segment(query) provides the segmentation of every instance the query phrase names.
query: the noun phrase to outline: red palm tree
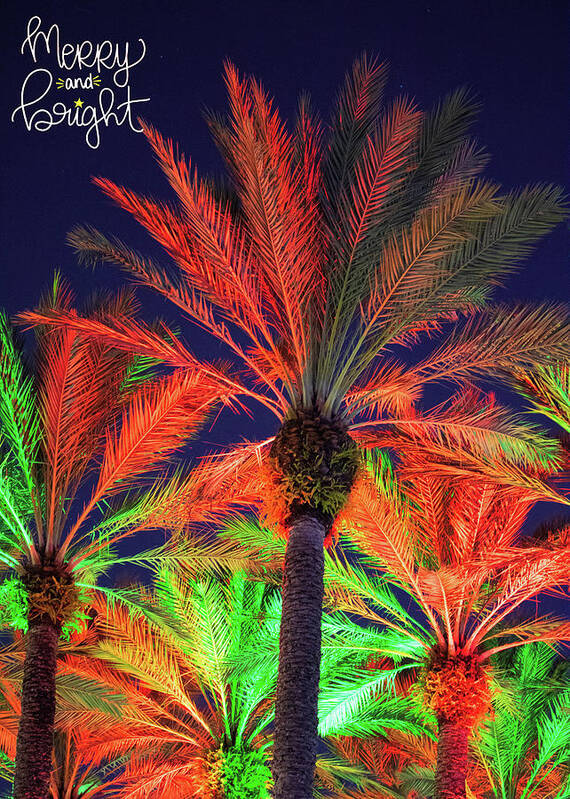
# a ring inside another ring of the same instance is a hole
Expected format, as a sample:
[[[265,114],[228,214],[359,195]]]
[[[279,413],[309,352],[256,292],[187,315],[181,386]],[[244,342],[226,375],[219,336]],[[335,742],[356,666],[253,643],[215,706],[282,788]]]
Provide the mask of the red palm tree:
[[[563,216],[560,190],[545,185],[501,196],[496,186],[477,178],[487,159],[467,135],[476,108],[464,91],[458,91],[425,115],[405,96],[382,108],[387,67],[364,57],[357,61],[342,87],[326,137],[306,98],[301,101],[294,130],[289,132],[258,81],[241,77],[232,65],[226,67],[229,114],[209,116],[210,127],[230,171],[230,185],[201,179],[173,145],[147,124],[143,129],[177,198],[177,205],[155,201],[104,179],[95,180],[105,193],[135,217],[164,248],[174,263],[162,267],[93,229],[76,229],[69,238],[84,259],[119,262],[137,281],[158,291],[226,346],[251,380],[247,392],[277,416],[279,433],[255,451],[271,472],[288,538],[283,587],[283,606],[274,763],[277,797],[310,797],[315,763],[324,540],[349,494],[357,469],[357,447],[350,431],[371,412],[396,429],[409,423],[411,405],[426,384],[439,380],[461,381],[480,374],[501,374],[517,365],[529,368],[553,355],[564,358],[569,350],[567,312],[556,307],[516,308],[492,307],[476,317],[473,313],[486,305],[493,286],[512,271],[518,259]],[[166,342],[141,324],[121,316],[106,324],[67,313],[56,320],[179,367],[195,360],[179,342]],[[449,322],[448,340],[429,359],[408,370],[390,357],[391,348],[440,331]],[[436,437],[481,444],[477,422],[448,424],[433,417],[425,423]],[[27,322],[55,323],[52,314],[25,314]]]
[[[378,613],[392,629],[424,645],[426,654],[422,682],[424,695],[437,719],[439,728],[436,785],[436,799],[464,799],[470,732],[486,711],[490,698],[488,661],[494,654],[535,641],[570,641],[570,623],[547,617],[533,617],[521,622],[516,612],[527,602],[547,593],[556,594],[570,582],[570,525],[554,525],[538,540],[521,538],[521,528],[534,501],[530,489],[500,486],[485,480],[435,477],[415,461],[402,467],[406,479],[396,480],[384,455],[370,459],[368,473],[362,476],[341,516],[340,524],[366,553],[366,565],[384,572],[383,582],[404,590],[414,600],[415,612],[405,611],[393,593],[368,578],[365,571],[348,566],[340,570],[330,591],[337,594],[341,608],[380,622]]]
[[[161,507],[169,507],[180,480],[168,485],[155,471],[198,430],[217,401],[230,399],[227,388],[195,367],[141,382],[148,374],[141,359],[68,329],[39,329],[34,369],[30,369],[4,314],[0,314],[0,570],[18,585],[25,598],[26,654],[23,671],[22,706],[16,755],[14,799],[46,799],[50,775],[54,717],[56,706],[56,659],[62,627],[81,608],[81,595],[116,558],[113,547],[121,538],[159,525]],[[133,312],[133,298],[126,293],[100,303],[95,312],[100,318]],[[51,296],[44,301],[43,309],[71,313],[73,299],[57,279]],[[154,470],[154,478],[147,490],[134,492],[142,477]]]
[[[567,756],[570,739],[570,722],[567,711],[570,690],[567,679],[568,665],[550,644],[536,643],[501,652],[492,659],[493,698],[492,707],[471,743],[466,788],[467,799],[553,799],[564,796],[570,784],[570,767]],[[437,758],[437,741],[434,735],[435,719],[431,717],[426,720],[426,735],[418,736],[395,730],[387,737],[340,737],[328,742],[332,754],[322,760],[320,773],[336,799],[425,799],[434,795]],[[409,695],[410,685],[399,680],[393,685],[397,694]],[[358,786],[358,790],[343,789],[347,780]]]

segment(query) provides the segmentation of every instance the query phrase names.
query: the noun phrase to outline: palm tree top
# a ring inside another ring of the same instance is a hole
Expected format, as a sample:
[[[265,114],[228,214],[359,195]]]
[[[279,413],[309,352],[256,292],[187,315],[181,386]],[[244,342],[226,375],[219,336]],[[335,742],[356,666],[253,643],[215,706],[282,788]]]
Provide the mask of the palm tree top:
[[[457,90],[427,114],[406,97],[384,104],[387,65],[365,56],[356,61],[341,90],[329,126],[323,126],[303,97],[293,129],[289,130],[256,78],[244,77],[229,62],[224,69],[230,109],[226,114],[209,114],[208,123],[230,174],[229,188],[201,178],[170,140],[144,122],[142,128],[177,199],[175,204],[154,200],[100,177],[94,182],[147,229],[173,260],[164,267],[89,227],[76,228],[68,238],[84,261],[110,261],[120,264],[140,283],[154,288],[228,347],[254,381],[253,393],[282,419],[297,409],[315,409],[326,418],[351,417],[356,411],[349,394],[358,387],[358,407],[362,412],[383,398],[389,403],[399,383],[401,367],[388,356],[392,347],[438,332],[450,322],[454,356],[451,361],[445,345],[421,368],[422,378],[455,380],[512,367],[514,361],[528,367],[545,355],[568,357],[568,321],[562,307],[490,308],[485,316],[471,316],[486,306],[494,286],[508,275],[535,242],[565,215],[561,190],[544,185],[504,195],[479,176],[487,159],[468,134],[478,106],[465,90]],[[169,348],[123,315],[114,324],[85,327],[177,365],[192,357],[177,345]],[[46,314],[24,314],[25,320],[49,322]],[[412,380],[402,387],[412,398],[419,385]],[[480,338],[489,344],[488,358],[481,353]]]
[[[217,401],[230,398],[226,390],[190,368],[165,377],[150,372],[148,360],[86,337],[70,329],[38,329],[33,367],[29,366],[20,345],[4,314],[0,314],[0,410],[1,426],[0,537],[0,563],[21,573],[61,568],[65,564],[89,580],[112,562],[110,547],[126,535],[158,524],[157,513],[162,503],[168,503],[173,487],[167,483],[164,468],[170,457],[195,433]],[[136,306],[129,291],[102,300],[92,310],[96,317],[132,312]],[[57,277],[51,294],[42,302],[42,308],[72,312],[73,297]],[[141,481],[147,474],[153,477],[142,491]]]

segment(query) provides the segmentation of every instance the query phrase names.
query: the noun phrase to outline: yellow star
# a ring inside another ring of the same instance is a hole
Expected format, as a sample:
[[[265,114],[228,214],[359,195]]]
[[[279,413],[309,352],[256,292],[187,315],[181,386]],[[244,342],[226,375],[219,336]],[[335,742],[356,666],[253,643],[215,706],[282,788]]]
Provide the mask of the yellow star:
[[[76,107],[82,107],[84,103],[84,101],[79,98],[80,99],[75,100],[74,102]]]

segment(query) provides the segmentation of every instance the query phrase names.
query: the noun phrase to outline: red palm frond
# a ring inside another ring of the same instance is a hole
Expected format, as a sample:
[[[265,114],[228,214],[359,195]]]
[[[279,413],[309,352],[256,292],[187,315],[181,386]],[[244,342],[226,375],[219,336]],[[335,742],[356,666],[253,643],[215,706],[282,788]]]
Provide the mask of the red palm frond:
[[[432,460],[436,465],[440,457],[450,471],[457,465],[459,473],[468,467],[471,458],[478,460],[480,473],[484,474],[487,463],[492,475],[494,462],[525,467],[530,478],[546,478],[559,464],[559,448],[555,440],[546,438],[511,411],[497,402],[493,394],[483,394],[472,389],[464,389],[425,413],[415,411],[351,425],[351,433],[366,447],[396,447],[406,454],[406,471],[418,471],[416,464],[424,465]]]
[[[145,799],[150,795],[159,799],[191,799],[204,796],[204,783],[206,776],[203,758],[199,757],[179,763],[150,756],[134,756],[127,766],[124,775],[125,788],[115,795],[117,799]]]
[[[131,398],[122,415],[120,427],[108,434],[96,493],[112,491],[117,485],[132,481],[146,470],[151,469],[169,457],[201,424],[215,402],[227,401],[228,397],[220,392],[219,386],[192,371],[179,371],[170,376],[142,386]]]
[[[515,623],[509,623],[504,630],[495,629],[490,633],[487,642],[494,644],[482,654],[482,659],[487,660],[497,653],[507,649],[511,649],[538,641],[550,642],[554,645],[562,643],[567,645],[570,640],[570,622],[565,621],[546,616],[541,618],[531,619],[525,622]],[[508,639],[508,643],[501,643],[504,639]]]
[[[59,535],[66,516],[62,498],[72,493],[83,475],[106,426],[117,414],[121,387],[131,357],[91,339],[85,339],[71,329],[38,330],[40,356],[39,369],[38,402],[42,425],[46,475],[47,535],[47,554],[53,554],[53,546]],[[70,312],[71,293],[56,282],[51,310],[62,310]],[[123,294],[106,303],[110,312],[132,308],[131,295]]]
[[[166,325],[161,325],[162,335],[142,321],[118,316],[111,320],[102,321],[97,318],[80,316],[75,312],[64,312],[25,311],[19,317],[24,324],[59,327],[63,324],[66,328],[103,341],[110,346],[158,360],[168,365],[185,370],[191,369],[203,374],[206,379],[218,381],[221,386],[235,389],[235,394],[254,397],[269,408],[280,418],[282,414],[281,407],[272,399],[248,388],[223,365],[217,365],[199,361],[182,343]]]
[[[296,166],[294,140],[286,131],[269,99],[257,82],[252,79],[242,81],[235,68],[227,63],[225,77],[229,95],[230,113],[229,125],[234,155],[232,166],[238,189],[242,214],[268,291],[264,301],[272,312],[279,335],[290,343],[298,370],[302,372],[306,358],[305,306],[307,295],[319,274],[315,264],[314,235],[316,207],[305,196],[305,189],[302,182],[303,172]]]
[[[163,489],[159,488],[152,502],[152,511],[149,517],[145,517],[145,523],[151,526],[166,527],[174,532],[188,531],[195,523],[219,521],[241,509],[258,507],[268,487],[263,463],[272,439],[258,444],[245,444],[238,448],[203,458],[192,471],[175,479],[168,478]]]
[[[421,386],[410,386],[407,376],[407,368],[404,364],[393,359],[385,359],[377,366],[361,385],[354,386],[346,395],[347,414],[349,418],[363,412],[371,418],[388,415],[408,415],[413,417],[415,405],[421,396]]]
[[[158,132],[149,126],[145,126],[144,130],[180,199],[184,212],[183,217],[163,204],[158,205],[153,201],[104,179],[96,179],[96,183],[107,195],[135,217],[167,251],[180,267],[184,280],[176,285],[163,269],[160,273],[147,262],[125,258],[123,263],[131,272],[135,264],[140,263],[139,278],[144,284],[152,286],[175,301],[202,324],[206,324],[198,311],[199,303],[194,299],[195,312],[188,301],[193,291],[198,291],[220,308],[224,316],[244,329],[254,340],[260,336],[265,340],[270,340],[266,321],[259,312],[263,291],[252,258],[251,249],[243,232],[223,203],[217,200],[206,184],[190,178],[185,161],[174,153],[172,142],[163,139]],[[74,234],[70,234],[70,242],[75,243]],[[109,251],[116,261],[117,253]],[[217,333],[213,325],[210,332]]]
[[[447,513],[451,534],[453,550],[451,554],[454,562],[460,563],[486,550],[492,551],[513,545],[518,538],[523,523],[532,504],[532,500],[516,488],[506,488],[493,483],[477,482],[465,479],[444,483],[450,492]],[[434,477],[433,482],[440,482]]]
[[[63,557],[76,532],[92,510],[101,500],[129,487],[142,475],[162,463],[191,436],[204,421],[215,402],[227,400],[216,384],[207,382],[204,377],[192,371],[179,371],[170,376],[142,386],[130,399],[117,426],[108,430],[97,482],[90,499],[73,525],[62,548],[59,556]]]
[[[564,360],[570,357],[570,325],[565,307],[553,305],[514,307],[497,306],[457,324],[452,330],[445,344],[420,363],[409,370],[410,386],[442,380],[463,381],[468,375],[483,374],[495,374],[501,371],[510,372],[517,366],[532,368],[536,360],[543,357]]]

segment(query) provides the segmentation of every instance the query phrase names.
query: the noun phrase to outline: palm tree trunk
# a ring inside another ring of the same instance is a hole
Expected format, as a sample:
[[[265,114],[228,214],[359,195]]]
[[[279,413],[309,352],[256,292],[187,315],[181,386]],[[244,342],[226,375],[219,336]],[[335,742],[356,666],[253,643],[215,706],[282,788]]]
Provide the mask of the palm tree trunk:
[[[435,799],[466,799],[466,783],[468,760],[468,739],[469,733],[466,727],[439,718],[439,730],[437,756],[436,789]]]
[[[285,558],[282,597],[282,614],[280,631],[279,664],[276,698],[276,718],[273,759],[274,799],[312,799],[317,749],[317,710],[320,669],[321,629],[323,596],[324,550],[325,526],[317,517],[306,514],[297,518],[291,527]]]
[[[22,689],[22,708],[17,740],[14,786],[14,799],[47,799],[52,765],[53,733],[56,702],[56,666],[59,635],[59,627],[43,619],[30,625],[26,638],[26,651]]]

